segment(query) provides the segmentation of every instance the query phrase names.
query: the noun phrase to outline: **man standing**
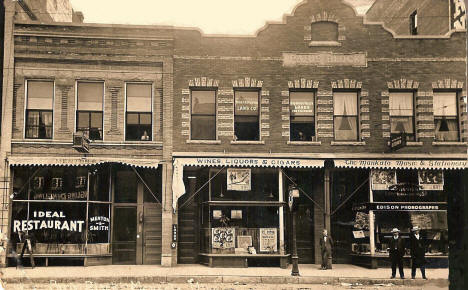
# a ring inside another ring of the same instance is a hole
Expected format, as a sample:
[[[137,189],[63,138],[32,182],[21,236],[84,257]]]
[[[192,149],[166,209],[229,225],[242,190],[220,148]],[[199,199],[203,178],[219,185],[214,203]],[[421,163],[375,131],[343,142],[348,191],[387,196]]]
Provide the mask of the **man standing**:
[[[20,257],[21,264],[22,262],[25,250],[27,250],[29,254],[31,266],[33,269],[35,266],[32,245],[32,236],[27,232],[20,231],[19,233],[18,231],[19,241],[21,243],[23,243],[22,249]]]
[[[425,273],[425,248],[424,243],[420,235],[420,230],[418,226],[414,226],[412,229],[413,234],[411,236],[411,259],[412,263],[411,274],[411,279],[415,279],[416,274],[416,270],[419,266],[422,276],[423,279],[427,279]]]
[[[400,230],[397,228],[393,228],[392,232],[393,236],[390,241],[389,246],[389,254],[391,262],[392,274],[391,279],[395,278],[396,270],[396,266],[398,265],[400,277],[402,279],[404,279],[403,262],[403,258],[405,251],[404,243],[400,236],[399,235]]]
[[[321,270],[332,269],[332,253],[333,241],[331,237],[328,234],[326,229],[323,229],[323,235],[321,239],[320,240],[320,244],[322,260]]]

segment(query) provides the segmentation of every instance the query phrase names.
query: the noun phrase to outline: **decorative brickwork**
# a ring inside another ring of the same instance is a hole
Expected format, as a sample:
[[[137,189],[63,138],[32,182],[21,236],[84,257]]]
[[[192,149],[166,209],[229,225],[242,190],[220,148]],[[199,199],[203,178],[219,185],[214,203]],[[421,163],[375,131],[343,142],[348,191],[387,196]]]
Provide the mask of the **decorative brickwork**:
[[[13,103],[12,112],[13,110],[12,119],[12,128],[13,132],[20,132],[20,130],[17,125],[17,116],[19,116],[20,110],[18,110],[18,91],[22,84],[16,83],[13,86]]]
[[[389,81],[387,83],[387,87],[390,89],[418,89],[419,87],[419,82],[411,80],[401,79],[397,80]]]
[[[293,81],[288,81],[288,85],[289,89],[309,89],[314,88],[312,89],[317,89],[319,85],[319,81],[314,81],[310,79],[300,78],[302,79],[291,80]]]
[[[119,135],[121,134],[118,128],[118,104],[120,92],[123,88],[119,86],[113,86],[108,88],[109,93],[110,91],[111,97],[111,127],[107,134],[112,135]]]
[[[59,130],[63,133],[69,133],[70,131],[68,127],[68,113],[69,107],[68,103],[69,93],[72,88],[72,86],[66,85],[59,85],[58,88],[61,93],[60,96],[61,113],[60,116],[60,126]]]
[[[362,82],[351,79],[344,79],[342,80],[332,81],[331,84],[332,89],[342,89],[340,88],[349,89],[361,89],[362,85]]]
[[[310,19],[310,25],[308,25],[304,26],[304,41],[308,42],[312,40],[312,30],[311,28],[314,23],[323,22],[332,22],[337,24],[338,26],[338,41],[342,41],[346,40],[346,36],[344,34],[345,30],[346,31],[345,27],[340,19],[335,15],[331,13],[326,11],[322,11],[322,12],[311,16]],[[314,46],[313,43],[309,43],[309,45]]]
[[[446,78],[447,79],[437,80],[439,81],[432,82],[432,88],[435,89],[463,89],[464,87],[464,83],[463,81],[459,81],[454,79]]]
[[[263,81],[248,77],[243,78],[245,79],[240,78],[242,79],[233,80],[232,82],[232,86],[235,88],[239,87],[240,88],[262,88],[263,84]]]
[[[197,78],[189,80],[189,87],[218,87],[219,83],[219,81],[205,77],[201,77]]]

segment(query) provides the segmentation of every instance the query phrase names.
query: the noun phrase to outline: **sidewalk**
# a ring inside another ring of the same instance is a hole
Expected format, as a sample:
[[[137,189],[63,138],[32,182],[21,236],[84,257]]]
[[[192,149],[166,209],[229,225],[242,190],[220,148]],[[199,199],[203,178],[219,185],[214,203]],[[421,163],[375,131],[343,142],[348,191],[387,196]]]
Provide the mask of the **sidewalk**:
[[[347,264],[334,265],[332,270],[319,270],[319,265],[299,265],[300,277],[291,277],[291,265],[286,269],[271,267],[229,268],[211,268],[201,265],[178,265],[174,267],[163,267],[155,265],[150,266],[122,265],[94,266],[84,267],[80,266],[70,267],[42,267],[18,269],[12,267],[1,269],[4,274],[2,280],[10,284],[19,283],[48,283],[52,280],[58,283],[83,283],[90,281],[97,283],[126,283],[138,281],[142,283],[185,283],[189,282],[210,283],[238,283],[291,284],[318,284],[359,283],[364,285],[392,283],[396,285],[432,285],[440,287],[448,287],[448,269],[426,269],[428,280],[422,280],[418,269],[416,280],[409,279],[411,269],[405,269],[406,280],[390,279],[391,270],[387,268],[369,269]]]

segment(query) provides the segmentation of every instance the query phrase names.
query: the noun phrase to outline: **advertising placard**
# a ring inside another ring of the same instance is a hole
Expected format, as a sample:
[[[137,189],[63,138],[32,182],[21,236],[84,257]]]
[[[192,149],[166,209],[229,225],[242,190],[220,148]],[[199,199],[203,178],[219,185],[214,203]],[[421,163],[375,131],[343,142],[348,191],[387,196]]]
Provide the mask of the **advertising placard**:
[[[418,171],[418,176],[419,184],[422,190],[443,190],[444,182],[444,178],[443,171],[427,170],[423,171]]]
[[[277,229],[275,228],[260,228],[260,252],[277,252]]]
[[[251,189],[251,169],[249,169],[227,168],[227,190],[240,191],[250,191]]]
[[[375,190],[389,190],[389,188],[397,183],[396,176],[396,171],[394,170],[375,170],[375,169],[371,171],[371,175],[372,189]]]
[[[235,229],[233,228],[223,228],[219,227],[221,228],[212,228],[212,248],[217,249],[222,249],[235,248]]]

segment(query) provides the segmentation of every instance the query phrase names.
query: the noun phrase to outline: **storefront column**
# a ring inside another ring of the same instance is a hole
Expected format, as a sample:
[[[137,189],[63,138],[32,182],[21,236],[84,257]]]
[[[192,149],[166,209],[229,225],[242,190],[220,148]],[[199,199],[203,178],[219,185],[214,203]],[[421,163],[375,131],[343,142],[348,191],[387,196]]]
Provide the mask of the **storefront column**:
[[[331,221],[330,216],[331,208],[330,210],[331,205],[330,194],[330,187],[331,189],[330,182],[330,170],[329,168],[325,168],[324,173],[324,227],[330,234],[331,232]]]
[[[374,222],[375,224],[374,217],[374,213],[371,209],[369,212],[369,235],[370,251],[372,256],[375,255],[375,237]],[[373,201],[373,195],[371,177],[371,172],[369,172],[369,202],[372,203]]]
[[[279,208],[279,250],[281,255],[285,254],[284,231],[284,207],[282,206],[280,207]],[[284,201],[283,180],[283,172],[282,170],[278,170],[279,174],[278,175],[278,189],[279,195],[278,193],[279,198],[279,202],[283,202]]]
[[[162,248],[161,261],[161,265],[165,267],[171,267],[177,263],[177,248],[173,249],[171,248],[172,238],[172,226],[173,222],[177,219],[175,214],[173,213],[172,206],[172,163],[168,162],[162,164],[162,231]]]

